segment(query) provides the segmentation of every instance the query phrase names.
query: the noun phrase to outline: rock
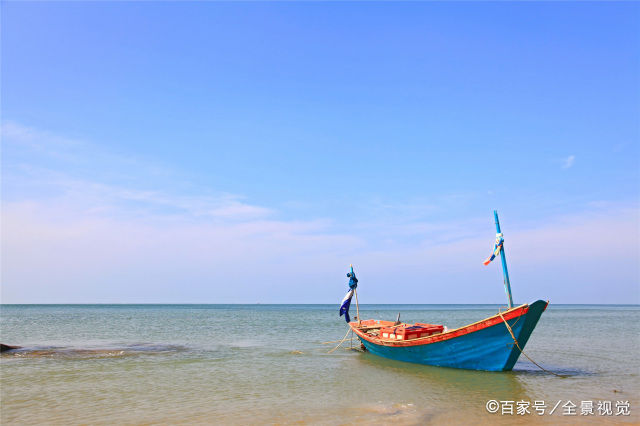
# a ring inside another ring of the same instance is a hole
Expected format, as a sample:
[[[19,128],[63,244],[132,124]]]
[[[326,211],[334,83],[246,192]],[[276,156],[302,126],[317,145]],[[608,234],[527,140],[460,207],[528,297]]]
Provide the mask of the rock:
[[[18,346],[15,346],[7,345],[0,343],[0,352],[3,352],[11,350],[19,349],[22,347]]]

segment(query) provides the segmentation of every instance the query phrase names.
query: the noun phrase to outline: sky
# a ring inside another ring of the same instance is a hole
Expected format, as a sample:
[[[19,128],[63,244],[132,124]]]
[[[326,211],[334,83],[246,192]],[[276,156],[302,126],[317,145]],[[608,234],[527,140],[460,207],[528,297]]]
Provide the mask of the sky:
[[[515,303],[544,299],[556,303],[640,303],[640,4],[621,2],[29,2],[1,2],[2,213],[1,302],[12,303],[339,303],[347,289],[346,273],[352,262],[359,279],[359,300],[364,303],[506,303],[500,263],[481,264],[492,252],[495,235],[493,209],[499,210]]]

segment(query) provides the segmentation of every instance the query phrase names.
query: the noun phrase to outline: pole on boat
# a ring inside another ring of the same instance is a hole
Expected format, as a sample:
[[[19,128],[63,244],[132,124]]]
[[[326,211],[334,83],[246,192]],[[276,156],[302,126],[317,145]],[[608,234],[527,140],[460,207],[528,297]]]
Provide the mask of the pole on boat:
[[[508,272],[506,261],[504,241],[502,245],[502,249],[500,252],[501,259],[503,271],[505,291],[508,297],[509,309],[513,308],[513,303]],[[494,214],[497,234],[501,234],[501,231],[498,216],[497,210],[494,210]]]
[[[357,292],[357,288],[354,288],[354,293],[356,300],[356,305],[358,322],[358,326],[360,326],[361,321],[359,313],[359,306]],[[354,273],[352,264],[350,264],[351,273],[353,278],[354,274]]]

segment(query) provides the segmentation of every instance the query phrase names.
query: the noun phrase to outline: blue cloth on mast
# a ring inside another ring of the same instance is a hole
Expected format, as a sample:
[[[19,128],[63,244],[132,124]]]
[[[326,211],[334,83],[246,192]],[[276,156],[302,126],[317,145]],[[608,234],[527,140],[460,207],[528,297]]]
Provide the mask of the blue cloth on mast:
[[[345,316],[345,319],[348,324],[350,321],[349,310],[351,301],[354,293],[354,289],[350,289],[347,293],[342,301],[339,313],[340,313],[340,316]]]
[[[357,287],[358,280],[356,277],[351,265],[351,270],[346,276],[350,278],[349,283],[349,290],[342,301],[339,313],[340,313],[340,316],[345,316],[346,323],[350,322],[349,310],[352,298]]]
[[[349,286],[352,290],[356,288],[357,288],[358,279],[357,279],[355,274],[352,269],[351,272],[347,273],[347,277],[351,278],[350,279],[349,282]]]

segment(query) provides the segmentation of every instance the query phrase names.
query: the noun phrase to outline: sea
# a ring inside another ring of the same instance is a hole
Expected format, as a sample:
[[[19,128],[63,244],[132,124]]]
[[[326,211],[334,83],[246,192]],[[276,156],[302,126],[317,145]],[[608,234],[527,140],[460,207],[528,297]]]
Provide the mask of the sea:
[[[547,371],[543,371],[522,355],[512,372],[483,372],[419,365],[384,359],[360,350],[359,341],[351,340],[345,320],[338,316],[338,305],[0,305],[0,342],[23,347],[0,355],[0,424],[15,424],[309,424],[332,425],[357,424],[549,424],[568,423],[607,424],[640,423],[640,307],[636,305],[549,305],[523,351]],[[399,312],[403,322],[423,322],[458,327],[498,313],[499,305],[360,305],[361,318],[395,320]],[[346,340],[334,350],[345,334]]]

